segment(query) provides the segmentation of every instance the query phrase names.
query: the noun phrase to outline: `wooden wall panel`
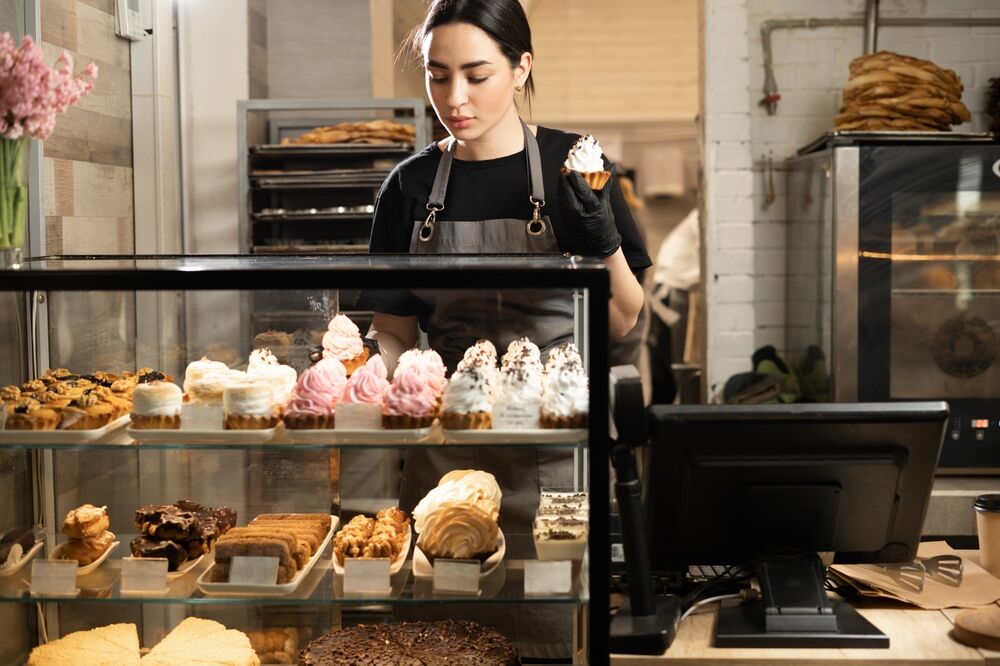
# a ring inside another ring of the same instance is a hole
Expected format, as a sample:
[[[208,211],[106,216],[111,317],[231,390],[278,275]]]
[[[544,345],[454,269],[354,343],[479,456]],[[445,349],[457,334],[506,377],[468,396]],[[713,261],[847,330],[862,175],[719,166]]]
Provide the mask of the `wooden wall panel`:
[[[44,170],[43,212],[45,216],[46,253],[131,253],[134,248],[130,47],[128,41],[114,35],[114,5],[112,0],[42,0],[42,45],[47,62],[53,64],[63,50],[70,51],[77,71],[93,60],[100,70],[94,89],[79,104],[57,119],[56,129],[44,146]]]

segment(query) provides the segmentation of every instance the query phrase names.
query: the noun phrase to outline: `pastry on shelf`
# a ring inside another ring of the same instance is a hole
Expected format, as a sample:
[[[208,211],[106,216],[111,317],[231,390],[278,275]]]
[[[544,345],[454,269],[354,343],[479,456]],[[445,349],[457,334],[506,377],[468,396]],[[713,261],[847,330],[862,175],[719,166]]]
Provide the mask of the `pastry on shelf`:
[[[139,641],[136,624],[114,624],[85,631],[74,632],[34,648],[29,655],[28,666],[71,666],[79,664],[93,664],[121,666],[140,666],[140,652]]]
[[[179,664],[224,664],[228,666],[260,666],[260,660],[255,653],[247,635],[237,630],[229,629],[217,622],[195,617],[187,617],[142,658],[142,666],[175,666]]]
[[[491,394],[498,378],[498,359],[496,349],[492,342],[486,339],[480,339],[467,349],[457,367],[456,372],[463,371],[471,367],[479,368],[486,381],[487,388]]]
[[[275,427],[279,421],[278,407],[274,400],[274,394],[270,384],[258,381],[224,387],[223,396],[224,428],[230,430],[261,430]]]
[[[247,635],[252,647],[263,664],[297,664],[300,640],[300,630],[294,626],[285,628],[269,628],[247,631]]]
[[[398,367],[391,383],[384,391],[382,409],[382,426],[387,429],[408,429],[425,428],[431,426],[437,413],[439,400],[438,394],[433,384],[428,381],[428,376],[418,363],[411,363],[402,367]]]
[[[511,341],[501,360],[501,365],[493,396],[492,429],[513,430],[536,429],[539,425],[542,396],[543,367],[539,348],[525,336]]]
[[[215,563],[210,574],[211,582],[228,582],[232,556],[252,556],[275,557],[279,562],[276,584],[284,584],[290,582],[316,552],[330,529],[331,519],[330,515],[284,513],[280,514],[260,514],[247,527],[234,527],[216,542]]]
[[[358,327],[346,315],[338,314],[330,320],[327,330],[322,337],[323,356],[327,358],[336,358],[342,362],[349,377],[357,370],[364,366],[368,360],[370,352],[364,345]]]
[[[538,560],[581,560],[585,552],[589,530],[589,501],[587,492],[556,492],[543,490],[540,494],[540,503],[533,526],[533,534]]]
[[[383,394],[389,386],[386,367],[380,355],[372,357],[360,368],[349,377],[335,409],[336,429],[379,430],[382,426],[382,414]]]
[[[414,528],[418,534],[417,545],[431,563],[437,557],[457,559],[477,559],[484,561],[497,551],[499,536],[498,522],[502,493],[493,475],[480,470],[455,470],[445,475],[434,488],[418,503],[413,512]]]
[[[490,429],[492,421],[492,389],[488,379],[494,373],[488,366],[478,365],[471,365],[452,374],[446,387],[443,396],[440,416],[443,427],[447,429]]]
[[[236,512],[228,507],[208,507],[189,500],[180,500],[174,504],[149,504],[140,506],[135,513],[134,522],[140,534],[129,545],[134,557],[167,557],[169,571],[175,571],[188,560],[193,560],[210,551],[216,540],[230,530],[236,523]]]
[[[299,656],[299,666],[325,666],[331,664],[420,664],[434,665],[455,664],[475,664],[479,666],[515,666],[521,662],[511,641],[494,629],[466,620],[440,620],[363,625],[342,629],[322,636],[310,642]]]
[[[131,418],[131,427],[137,429],[164,429],[175,430],[181,427],[182,391],[177,385],[167,381],[153,381],[138,384],[132,394],[134,406]]]
[[[248,379],[253,382],[262,382],[271,387],[273,395],[273,402],[279,406],[285,405],[290,399],[297,380],[297,374],[294,368],[288,365],[281,364],[270,349],[265,348],[253,350],[250,355],[246,374]]]
[[[88,503],[69,511],[60,529],[61,532],[71,538],[80,539],[96,537],[108,529],[110,525],[109,517],[105,506],[97,507]]]
[[[546,364],[544,377],[540,424],[542,428],[583,428],[587,426],[589,409],[589,390],[588,379],[575,345],[568,343],[551,351]]]
[[[91,564],[99,559],[112,546],[116,537],[114,533],[109,531],[105,531],[98,535],[81,539],[73,538],[63,543],[55,555],[55,559],[66,560],[74,560],[82,567]]]
[[[322,429],[334,427],[334,409],[342,394],[347,381],[346,371],[339,359],[330,357],[318,360],[315,364],[304,370],[297,380],[291,399],[285,408],[283,419],[285,426],[291,429]]]
[[[403,545],[409,530],[410,520],[397,506],[379,510],[375,518],[362,515],[356,516],[341,529],[334,538],[334,555],[342,566],[347,558],[387,558],[394,561],[401,553]]]

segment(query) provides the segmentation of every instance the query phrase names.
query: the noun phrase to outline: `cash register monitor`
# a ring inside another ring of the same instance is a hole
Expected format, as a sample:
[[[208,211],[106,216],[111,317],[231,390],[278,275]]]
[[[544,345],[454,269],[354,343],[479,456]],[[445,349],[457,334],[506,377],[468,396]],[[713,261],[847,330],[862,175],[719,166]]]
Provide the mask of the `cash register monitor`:
[[[717,625],[716,645],[720,647],[888,647],[888,639],[846,604],[830,604],[823,588],[824,573],[816,553],[833,552],[838,563],[896,563],[914,560],[942,442],[949,407],[944,402],[901,402],[893,403],[726,406],[650,406],[651,445],[647,451],[644,503],[653,569],[663,571],[686,571],[689,565],[744,565],[757,573],[762,591],[761,601],[724,603]]]

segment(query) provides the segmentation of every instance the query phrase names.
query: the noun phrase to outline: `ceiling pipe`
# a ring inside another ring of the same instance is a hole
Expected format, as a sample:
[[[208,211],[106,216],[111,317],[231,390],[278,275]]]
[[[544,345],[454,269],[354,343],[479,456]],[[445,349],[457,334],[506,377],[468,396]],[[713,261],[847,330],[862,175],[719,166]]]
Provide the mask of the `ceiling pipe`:
[[[867,21],[863,18],[807,18],[805,19],[768,19],[761,24],[761,33],[765,78],[763,90],[765,97],[758,103],[765,108],[770,116],[775,114],[780,96],[773,70],[772,44],[771,33],[776,29],[813,29],[827,27],[864,27]],[[877,21],[877,28],[894,27],[956,27],[987,26],[1000,27],[1000,17],[978,17],[976,18],[882,18]]]
[[[865,13],[864,38],[864,54],[871,54],[875,53],[877,49],[879,14],[879,0],[866,0]]]

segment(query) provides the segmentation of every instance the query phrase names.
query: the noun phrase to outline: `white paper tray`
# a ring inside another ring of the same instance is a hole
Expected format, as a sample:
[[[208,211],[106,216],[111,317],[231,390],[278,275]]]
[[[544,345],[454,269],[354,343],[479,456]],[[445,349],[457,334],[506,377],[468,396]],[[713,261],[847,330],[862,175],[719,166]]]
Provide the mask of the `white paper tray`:
[[[400,571],[408,555],[412,538],[412,520],[404,540],[399,555],[390,562],[390,575],[394,575]],[[344,575],[345,571],[344,565],[340,564],[334,554],[333,559],[333,567],[336,574],[340,575]]]
[[[114,541],[97,560],[87,565],[78,567],[77,576],[81,576],[89,574],[96,570],[112,553],[119,545],[120,541]],[[51,554],[49,559],[59,559],[58,555],[63,549],[67,541],[56,546]]]
[[[590,432],[586,429],[541,429],[507,430],[477,429],[460,430],[447,429],[443,431],[446,444],[548,444],[577,443],[586,441]]]
[[[199,577],[196,582],[199,588],[208,595],[225,596],[281,596],[294,593],[316,564],[321,558],[339,525],[339,518],[331,515],[331,527],[320,546],[303,568],[299,570],[294,578],[287,583],[267,585],[237,584],[214,582],[209,582],[210,574],[215,564],[207,568]]]
[[[130,423],[130,416],[126,414],[101,428],[88,430],[0,430],[0,444],[62,444],[71,445],[92,442],[102,438],[117,429]],[[121,444],[126,445],[131,444],[124,440]]]
[[[175,572],[168,571],[167,576],[167,580],[173,580],[183,576],[192,570],[205,558],[206,554],[203,554],[193,560],[188,560],[181,564]]]
[[[237,445],[250,443],[255,444],[264,443],[271,440],[275,435],[277,428],[254,430],[232,430],[218,429],[214,430],[154,429],[140,429],[128,428],[126,432],[133,439],[141,443],[167,443],[192,445],[230,444]]]
[[[6,569],[0,570],[0,577],[7,577],[15,574],[22,570],[41,548],[44,544],[44,541],[36,541],[33,547],[29,549],[26,553],[23,553],[21,558],[18,563],[11,567]]]
[[[497,568],[504,557],[505,553],[505,538],[503,532],[498,527],[498,538],[497,551],[481,564],[480,579],[484,578],[490,575]],[[412,564],[412,569],[413,573],[416,578],[432,578],[434,574],[433,566],[419,547],[414,547],[414,552]]]

